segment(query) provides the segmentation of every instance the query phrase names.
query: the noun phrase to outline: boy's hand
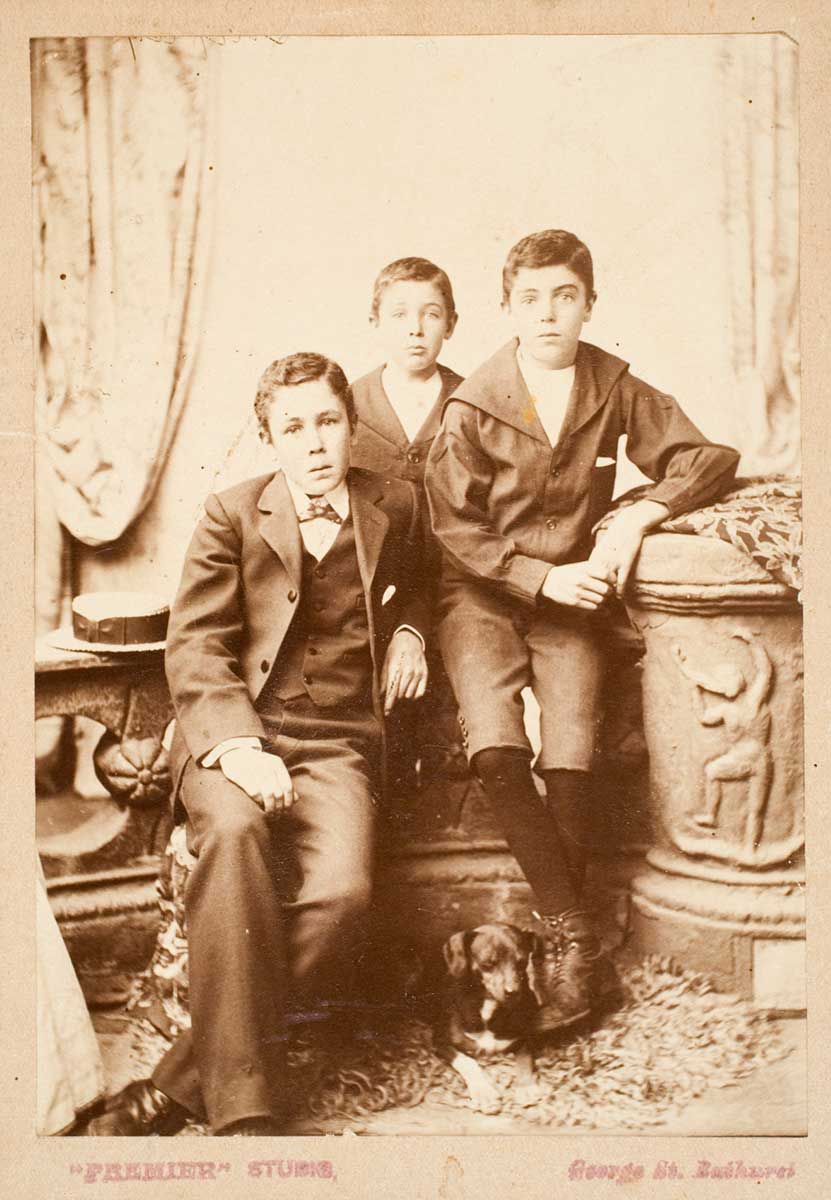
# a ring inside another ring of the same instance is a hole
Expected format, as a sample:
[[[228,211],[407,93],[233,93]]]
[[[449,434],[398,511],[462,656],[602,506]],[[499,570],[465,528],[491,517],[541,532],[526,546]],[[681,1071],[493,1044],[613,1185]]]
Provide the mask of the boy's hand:
[[[669,510],[662,504],[648,500],[643,500],[621,510],[599,536],[588,562],[614,586],[618,597],[622,597],[640,550],[643,538],[648,531],[668,518]]]
[[[395,632],[388,648],[382,670],[380,683],[384,696],[384,714],[388,715],[396,702],[400,699],[419,699],[425,694],[428,676],[428,669],[423,647],[419,638],[409,630],[401,629]]]
[[[588,560],[551,567],[542,585],[541,594],[552,602],[563,605],[591,610],[596,610],[604,601],[610,590],[602,571]]]
[[[276,755],[263,750],[250,747],[238,747],[225,752],[219,760],[220,769],[227,779],[239,787],[269,816],[289,809],[294,802],[295,794],[289,773],[282,759]]]

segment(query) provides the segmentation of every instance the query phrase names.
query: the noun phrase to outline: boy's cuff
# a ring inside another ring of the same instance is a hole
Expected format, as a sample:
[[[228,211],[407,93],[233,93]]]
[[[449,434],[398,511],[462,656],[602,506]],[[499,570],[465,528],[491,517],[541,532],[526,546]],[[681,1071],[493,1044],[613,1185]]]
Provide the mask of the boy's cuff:
[[[537,601],[548,573],[555,564],[516,553],[510,560],[507,570],[506,584],[509,591],[519,598],[533,605]]]
[[[210,768],[216,765],[224,754],[233,749],[241,748],[262,749],[262,744],[259,738],[251,736],[242,736],[228,739],[220,743],[211,750],[200,760],[199,765],[205,768]]]
[[[425,639],[421,632],[410,625],[407,624],[403,624],[398,626],[394,632],[393,636],[400,631],[407,631],[412,633],[421,641],[422,649],[426,654],[426,644]]]

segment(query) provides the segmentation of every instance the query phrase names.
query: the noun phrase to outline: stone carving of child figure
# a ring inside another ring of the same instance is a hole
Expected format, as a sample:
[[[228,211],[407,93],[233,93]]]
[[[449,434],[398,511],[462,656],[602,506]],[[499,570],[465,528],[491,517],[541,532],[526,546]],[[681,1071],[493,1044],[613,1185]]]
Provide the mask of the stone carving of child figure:
[[[722,784],[729,781],[747,781],[747,806],[745,826],[745,848],[751,852],[760,842],[773,772],[772,757],[769,744],[771,716],[766,703],[770,692],[773,674],[772,664],[764,648],[748,630],[736,629],[729,636],[748,645],[755,670],[749,681],[740,667],[732,663],[721,663],[707,675],[693,666],[679,645],[673,646],[672,653],[684,675],[694,684],[693,701],[697,720],[706,728],[722,725],[729,746],[704,764],[705,802],[703,810],[693,814],[693,820],[703,828],[716,827],[722,799]]]

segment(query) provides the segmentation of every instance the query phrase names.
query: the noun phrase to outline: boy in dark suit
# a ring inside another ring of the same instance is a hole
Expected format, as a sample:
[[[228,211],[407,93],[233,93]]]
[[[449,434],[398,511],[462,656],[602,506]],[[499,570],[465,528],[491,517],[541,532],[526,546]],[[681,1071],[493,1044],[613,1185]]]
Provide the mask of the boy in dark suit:
[[[560,960],[540,1026],[551,1028],[574,1021],[589,1013],[599,987],[600,948],[580,901],[593,752],[600,715],[602,609],[612,588],[621,596],[645,533],[672,515],[708,502],[730,486],[739,458],[734,450],[708,442],[672,398],[631,375],[624,361],[579,339],[596,299],[590,250],[571,233],[551,229],[524,238],[510,251],[503,272],[503,306],[518,335],[458,386],[448,403],[429,457],[426,483],[433,528],[444,552],[438,635],[442,656],[458,700],[470,758],[510,846],[535,893],[540,914]],[[593,548],[592,528],[611,506],[618,439],[627,434],[627,456],[656,483],[646,498],[619,512]],[[523,724],[522,688],[532,686],[541,709],[541,752],[534,767],[545,783],[547,803],[539,797],[532,777],[530,748]]]
[[[444,405],[463,378],[437,360],[444,344],[452,335],[458,319],[451,282],[445,271],[425,258],[409,257],[389,263],[375,279],[370,317],[384,353],[384,363],[351,384],[358,419],[352,445],[352,463],[392,478],[407,479],[422,487],[428,453],[439,426]],[[389,760],[388,789],[392,796],[408,796],[442,766],[459,742],[455,700],[437,652],[429,659],[430,677],[427,696],[421,704],[398,706],[389,725]],[[440,555],[430,532],[425,503],[425,563],[429,584],[437,578]]]
[[[351,384],[357,417],[352,449],[353,465],[422,484],[427,456],[439,426],[444,405],[463,378],[437,360],[445,341],[451,337],[458,319],[450,279],[443,270],[426,259],[413,257],[390,262],[379,274],[374,285],[369,323],[376,329],[385,357],[384,363]]]
[[[280,469],[208,498],[205,516],[192,538],[170,622],[166,667],[177,719],[171,758],[177,800],[186,814],[189,847],[197,859],[186,892],[192,1031],[181,1034],[149,1079],[129,1085],[88,1130],[96,1136],[173,1132],[192,1113],[207,1119],[215,1133],[253,1135],[278,1132],[283,1112],[286,1004],[328,996],[358,948],[361,918],[369,902],[375,792],[382,753],[383,717],[398,700],[422,695],[427,681],[419,573],[420,513],[414,486],[350,468],[350,437],[355,414],[342,369],[319,354],[297,354],[271,364],[260,381],[255,406],[263,437],[272,444]]]

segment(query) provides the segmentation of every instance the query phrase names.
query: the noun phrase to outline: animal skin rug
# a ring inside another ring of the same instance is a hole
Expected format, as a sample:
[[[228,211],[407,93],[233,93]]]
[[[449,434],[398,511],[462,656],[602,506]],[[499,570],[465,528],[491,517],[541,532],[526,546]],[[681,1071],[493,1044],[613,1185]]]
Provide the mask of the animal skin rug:
[[[765,1016],[737,998],[716,993],[705,977],[682,969],[667,958],[652,957],[621,972],[625,1003],[601,1024],[544,1049],[537,1057],[537,1075],[547,1094],[533,1107],[520,1107],[513,1090],[514,1064],[510,1055],[488,1059],[485,1068],[502,1092],[502,1114],[553,1129],[582,1131],[609,1127],[645,1130],[662,1123],[708,1089],[732,1086],[755,1069],[786,1056],[775,1026]],[[461,1079],[432,1053],[430,1028],[424,1021],[400,1011],[353,1026],[350,1037],[333,1037],[331,1029],[303,1026],[290,1035],[288,1087],[297,1117],[332,1132],[340,1123],[354,1130],[373,1113],[428,1102],[460,1107],[469,1106]],[[132,1047],[149,1069],[169,1044],[138,1007],[133,1010]],[[209,1131],[191,1123],[183,1132],[190,1135]]]

